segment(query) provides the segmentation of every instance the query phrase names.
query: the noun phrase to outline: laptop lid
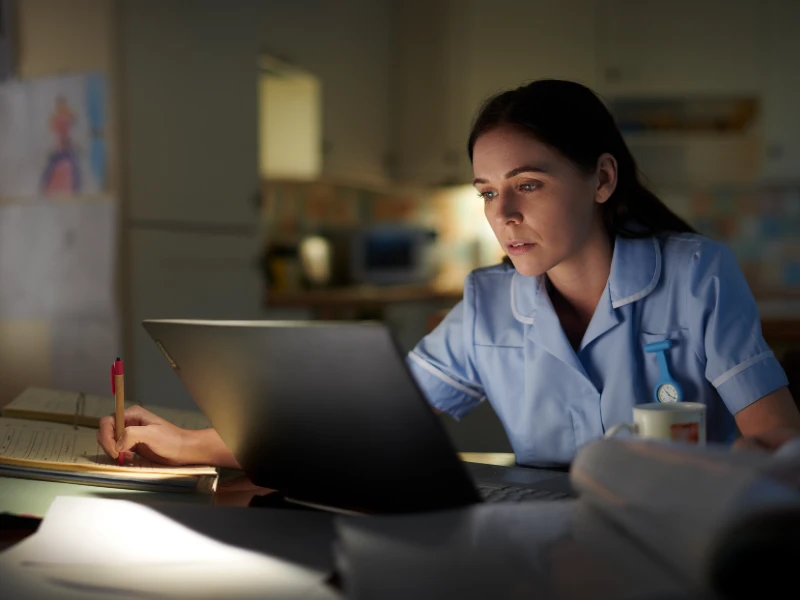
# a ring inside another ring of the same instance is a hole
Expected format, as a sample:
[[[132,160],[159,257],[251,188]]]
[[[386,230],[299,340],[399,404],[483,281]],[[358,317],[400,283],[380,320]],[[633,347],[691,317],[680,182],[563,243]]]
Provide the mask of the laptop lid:
[[[479,496],[436,415],[421,394],[385,324],[371,322],[146,320],[142,324],[254,484],[282,491],[287,498],[328,507],[374,513],[410,512],[450,508],[480,502]]]

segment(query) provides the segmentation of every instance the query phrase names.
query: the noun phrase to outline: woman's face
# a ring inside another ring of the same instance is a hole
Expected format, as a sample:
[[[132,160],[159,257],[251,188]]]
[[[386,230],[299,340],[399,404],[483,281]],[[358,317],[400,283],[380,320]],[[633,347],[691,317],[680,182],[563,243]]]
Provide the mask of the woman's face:
[[[477,139],[473,151],[474,184],[485,204],[485,215],[498,240],[520,274],[532,277],[544,273],[578,253],[589,239],[603,228],[599,205],[607,200],[613,190],[616,174],[616,165],[611,155],[604,155],[599,159],[597,173],[590,175],[581,172],[571,161],[517,128],[503,125],[486,132]],[[608,175],[602,163],[608,160],[612,162],[611,184],[609,192]]]

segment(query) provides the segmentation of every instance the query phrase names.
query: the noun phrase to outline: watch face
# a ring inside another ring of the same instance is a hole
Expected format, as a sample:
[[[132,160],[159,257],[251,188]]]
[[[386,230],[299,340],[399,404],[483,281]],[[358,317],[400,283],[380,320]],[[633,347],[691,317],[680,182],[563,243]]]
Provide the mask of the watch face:
[[[678,402],[678,392],[674,385],[666,383],[661,385],[658,389],[657,394],[658,400],[663,403],[673,403]]]

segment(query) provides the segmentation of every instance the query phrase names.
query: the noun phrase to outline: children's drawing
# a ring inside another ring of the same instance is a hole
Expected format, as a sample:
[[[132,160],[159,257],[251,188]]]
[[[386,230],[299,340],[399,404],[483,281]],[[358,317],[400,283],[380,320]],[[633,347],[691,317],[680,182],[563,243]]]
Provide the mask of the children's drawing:
[[[62,95],[56,98],[54,109],[49,121],[50,128],[55,137],[55,147],[49,155],[42,176],[41,186],[42,192],[46,195],[75,194],[81,192],[81,170],[79,162],[70,133],[76,121],[76,116],[68,102]]]

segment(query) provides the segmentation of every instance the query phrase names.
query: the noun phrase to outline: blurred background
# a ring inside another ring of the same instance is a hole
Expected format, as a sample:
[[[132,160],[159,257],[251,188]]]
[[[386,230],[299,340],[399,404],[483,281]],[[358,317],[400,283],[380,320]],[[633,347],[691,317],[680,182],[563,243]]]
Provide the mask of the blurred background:
[[[800,342],[800,1],[783,0],[61,0],[0,0],[0,406],[31,385],[110,395],[107,368],[117,354],[126,359],[128,397],[180,408],[194,404],[139,324],[145,318],[282,319],[383,319],[391,325],[402,351],[408,351],[460,299],[463,277],[472,269],[497,262],[502,256],[472,187],[466,144],[471,119],[488,95],[541,77],[579,80],[596,91],[611,108],[649,184],[671,208],[708,236],[728,243],[737,256],[761,308],[765,336],[788,365]],[[505,450],[509,446],[487,403],[474,415],[449,427],[461,450]]]

